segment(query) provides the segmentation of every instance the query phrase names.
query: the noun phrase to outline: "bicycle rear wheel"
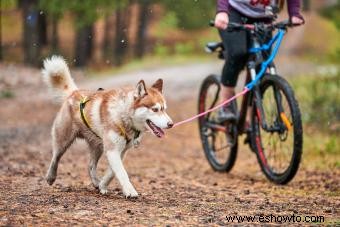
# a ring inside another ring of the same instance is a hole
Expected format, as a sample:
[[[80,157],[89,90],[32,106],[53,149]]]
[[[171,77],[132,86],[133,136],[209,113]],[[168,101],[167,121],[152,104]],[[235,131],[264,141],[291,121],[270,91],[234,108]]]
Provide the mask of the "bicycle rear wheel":
[[[221,124],[217,122],[217,110],[199,118],[199,131],[205,155],[210,165],[215,171],[226,172],[231,170],[235,162],[237,154],[238,142],[237,128],[235,123],[233,124],[229,123]],[[216,75],[209,75],[202,83],[199,95],[198,111],[201,113],[216,106],[218,100],[220,88],[220,81]]]
[[[298,170],[302,153],[303,139],[303,134],[300,110],[292,89],[286,80],[276,75],[265,75],[260,84],[260,89],[264,114],[264,119],[261,120],[260,112],[255,105],[252,117],[252,143],[257,155],[257,158],[262,170],[268,179],[278,184],[286,184],[294,177]],[[267,126],[264,129],[260,123],[265,120]]]

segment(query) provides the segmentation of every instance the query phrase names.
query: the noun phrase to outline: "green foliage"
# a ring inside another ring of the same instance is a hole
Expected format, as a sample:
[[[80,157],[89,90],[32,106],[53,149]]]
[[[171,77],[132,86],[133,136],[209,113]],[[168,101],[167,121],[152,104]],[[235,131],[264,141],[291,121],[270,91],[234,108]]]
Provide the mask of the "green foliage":
[[[206,0],[181,0],[180,2],[177,0],[164,0],[160,2],[171,12],[174,12],[178,20],[178,26],[182,29],[195,29],[205,27],[207,27],[209,20],[213,18],[216,6],[216,1]]]
[[[328,19],[332,20],[333,22],[336,26],[339,31],[340,29],[340,3],[339,1],[334,5],[336,6],[331,6],[323,9],[322,11],[321,9],[321,15]]]
[[[71,0],[73,1],[69,1],[69,10],[75,13],[75,24],[77,28],[81,28],[91,24],[95,22],[98,17],[97,11],[97,7],[100,6],[101,1],[83,0]]]
[[[328,141],[326,142],[325,147],[325,152],[330,154],[334,154],[334,155],[338,153],[338,150],[340,146],[340,141],[337,137],[333,135],[334,136],[330,136]]]
[[[51,1],[45,0],[40,0],[39,3],[39,8],[45,11],[57,19],[59,19],[67,9],[68,3],[68,1],[62,0],[49,0]]]
[[[154,52],[156,56],[164,57],[169,55],[170,51],[169,47],[166,46],[161,43],[158,42],[155,46],[154,48]]]
[[[290,77],[289,81],[294,90],[296,98],[298,101],[302,116],[304,131],[304,138],[302,166],[305,168],[311,169],[332,170],[340,167],[339,152],[340,142],[339,138],[340,132],[340,67],[328,65],[323,67],[318,68],[315,75],[304,75],[296,77]]]
[[[185,43],[177,43],[175,46],[175,53],[181,55],[185,55],[192,54],[194,50],[194,48],[195,48],[193,43],[192,42],[189,42]]]
[[[156,30],[156,36],[160,38],[163,38],[167,36],[167,31],[170,29],[174,29],[176,28],[178,24],[178,20],[175,13],[173,12],[167,12],[163,18],[161,19],[157,25]]]
[[[326,67],[320,75],[316,76],[301,77],[293,80],[293,84],[296,95],[300,103],[301,110],[303,119],[306,123],[312,126],[316,126],[318,129],[327,131],[332,132],[340,132],[340,72],[332,72],[332,70],[328,70],[328,72]]]
[[[340,49],[338,46],[338,49],[337,47],[334,53],[334,54],[331,55],[331,60],[335,60],[333,61],[338,62],[340,61]]]
[[[312,80],[310,88],[311,89],[312,99],[310,104],[313,111],[310,116],[311,122],[322,124],[327,122],[328,128],[332,124],[340,122],[340,74],[333,76],[323,77],[316,80]]]
[[[220,37],[218,33],[217,31],[216,33],[216,29],[210,29],[209,28],[208,33],[205,33],[199,37],[198,38],[197,44],[203,52],[205,45],[209,42],[216,41],[220,41]]]
[[[97,1],[89,0],[39,0],[39,7],[55,17],[60,18],[66,11],[72,12],[75,16],[75,24],[78,29],[94,23],[100,16],[104,16],[110,13],[114,10],[122,8],[128,5],[129,1],[127,0],[95,0]]]
[[[340,168],[340,161],[338,160],[335,161],[335,166],[336,168]]]
[[[337,3],[335,5],[325,8],[320,12],[322,16],[332,21],[335,25],[338,31],[340,31],[340,1],[337,1]],[[335,51],[330,55],[331,60],[336,61],[340,61],[340,47],[335,47]]]
[[[17,5],[18,1],[16,0],[0,0],[0,2],[1,10],[12,9],[16,7],[17,7]]]
[[[4,91],[0,91],[0,98],[7,98],[5,99],[13,98],[15,96],[13,92],[10,90],[2,90]]]

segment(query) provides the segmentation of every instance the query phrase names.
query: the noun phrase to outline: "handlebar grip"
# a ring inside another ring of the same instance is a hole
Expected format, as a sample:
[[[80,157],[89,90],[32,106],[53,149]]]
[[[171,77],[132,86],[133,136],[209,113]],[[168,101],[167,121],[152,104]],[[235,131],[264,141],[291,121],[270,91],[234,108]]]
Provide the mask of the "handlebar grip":
[[[237,28],[241,28],[243,26],[237,23],[231,22],[228,24],[228,28],[233,29]]]
[[[228,30],[239,29],[240,29],[244,27],[240,24],[231,22],[228,24],[228,28],[227,28]],[[214,27],[215,27],[215,22],[214,20],[210,20],[209,22],[209,26]]]
[[[230,31],[236,31],[245,30],[246,28],[245,29],[244,25],[238,23],[230,22],[228,25],[227,30]]]

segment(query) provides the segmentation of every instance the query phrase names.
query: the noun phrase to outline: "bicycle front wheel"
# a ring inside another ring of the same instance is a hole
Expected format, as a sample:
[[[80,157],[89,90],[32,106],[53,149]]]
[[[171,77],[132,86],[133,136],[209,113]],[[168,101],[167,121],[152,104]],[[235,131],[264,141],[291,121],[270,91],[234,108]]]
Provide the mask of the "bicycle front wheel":
[[[205,155],[210,165],[215,171],[226,172],[230,171],[235,162],[236,158],[238,143],[237,127],[235,123],[218,123],[217,118],[217,110],[199,118],[199,131]],[[199,95],[198,111],[201,113],[216,106],[218,102],[220,87],[220,82],[217,76],[213,75],[209,75],[202,83]]]
[[[286,80],[276,75],[265,75],[260,84],[261,101],[264,114],[263,119],[261,119],[259,107],[255,105],[252,117],[252,143],[257,155],[257,158],[262,170],[268,179],[277,184],[286,184],[294,177],[298,170],[302,153],[303,139],[303,134],[300,110],[292,89]],[[266,124],[263,128],[263,120]]]

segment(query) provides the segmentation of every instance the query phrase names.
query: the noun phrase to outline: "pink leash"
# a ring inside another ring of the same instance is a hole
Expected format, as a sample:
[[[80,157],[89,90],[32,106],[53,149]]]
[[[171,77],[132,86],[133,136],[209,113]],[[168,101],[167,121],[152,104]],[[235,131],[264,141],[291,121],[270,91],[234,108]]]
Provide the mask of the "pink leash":
[[[207,110],[207,111],[200,113],[199,114],[185,120],[178,122],[174,124],[173,128],[178,126],[189,122],[194,120],[211,112],[214,111],[219,108],[225,105],[248,92],[249,90],[246,86],[243,91],[239,93],[227,100],[226,100],[218,105],[212,108]]]

